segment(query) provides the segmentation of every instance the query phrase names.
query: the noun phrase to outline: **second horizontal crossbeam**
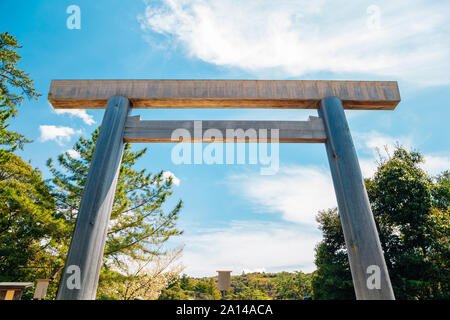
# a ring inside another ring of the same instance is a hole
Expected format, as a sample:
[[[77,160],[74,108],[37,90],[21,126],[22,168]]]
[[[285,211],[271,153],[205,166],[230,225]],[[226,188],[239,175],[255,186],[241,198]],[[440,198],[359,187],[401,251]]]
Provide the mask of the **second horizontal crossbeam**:
[[[311,117],[306,121],[257,121],[235,120],[140,120],[139,116],[129,117],[126,124],[124,138],[124,142],[160,142],[167,143],[190,142],[202,142],[207,143],[211,142],[246,143],[268,142],[293,143],[322,143],[326,142],[326,137],[323,124],[322,119],[317,117]]]

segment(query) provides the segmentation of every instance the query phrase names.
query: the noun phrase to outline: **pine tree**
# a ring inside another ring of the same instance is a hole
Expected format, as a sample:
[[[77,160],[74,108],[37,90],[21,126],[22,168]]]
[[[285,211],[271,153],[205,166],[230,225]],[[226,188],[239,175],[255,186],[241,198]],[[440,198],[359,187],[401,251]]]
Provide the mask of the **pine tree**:
[[[103,270],[105,275],[111,270],[120,269],[120,265],[127,260],[147,261],[164,254],[163,244],[170,238],[183,233],[175,227],[182,204],[180,200],[170,212],[163,211],[164,203],[172,193],[173,178],[166,178],[163,171],[153,175],[145,170],[135,170],[134,166],[137,160],[144,156],[147,150],[131,151],[131,144],[126,144],[120,169],[110,221],[110,225],[105,246]],[[56,201],[57,212],[61,213],[72,230],[75,224],[83,190],[99,132],[99,127],[92,134],[90,139],[80,138],[75,144],[73,149],[80,157],[75,157],[66,152],[57,157],[58,168],[51,159],[47,160],[47,164],[53,176],[51,183]],[[99,286],[103,285],[100,281]]]
[[[21,58],[16,50],[21,48],[16,39],[11,35],[6,32],[0,34],[0,145],[3,146],[0,150],[0,162],[4,162],[8,160],[10,155],[18,148],[23,148],[24,143],[29,142],[24,136],[16,132],[11,131],[7,129],[9,125],[8,120],[16,116],[17,112],[17,108],[22,102],[25,96],[30,99],[36,99],[40,96],[33,87],[33,82],[25,72],[16,68],[16,65]]]

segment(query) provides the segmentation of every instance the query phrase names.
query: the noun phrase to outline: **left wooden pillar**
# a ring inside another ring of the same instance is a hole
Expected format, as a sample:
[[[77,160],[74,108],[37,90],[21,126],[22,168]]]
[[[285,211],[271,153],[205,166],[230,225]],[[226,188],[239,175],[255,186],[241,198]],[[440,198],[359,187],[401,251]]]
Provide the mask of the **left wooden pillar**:
[[[95,300],[100,271],[102,263],[105,244],[119,171],[124,148],[123,140],[126,120],[130,110],[129,100],[125,97],[113,96],[108,101],[86,182],[70,247],[61,279],[57,296],[57,300]]]

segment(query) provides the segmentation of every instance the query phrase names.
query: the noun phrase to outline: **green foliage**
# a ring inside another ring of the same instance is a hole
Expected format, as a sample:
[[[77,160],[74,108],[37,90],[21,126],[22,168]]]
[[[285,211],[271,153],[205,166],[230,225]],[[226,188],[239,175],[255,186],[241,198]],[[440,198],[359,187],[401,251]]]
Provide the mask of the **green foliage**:
[[[63,266],[63,261],[57,253],[64,248],[64,238],[68,235],[68,230],[60,214],[55,212],[55,202],[39,171],[34,169],[19,157],[13,154],[8,154],[9,162],[0,163],[0,281],[30,281],[50,275]],[[49,293],[56,291],[56,287],[53,283],[49,289]]]
[[[315,263],[317,267],[312,281],[313,293],[314,299],[321,300],[333,300],[337,299],[342,300],[355,299],[352,279],[350,271],[343,233],[337,209],[320,211],[316,219],[323,234],[323,239],[316,247]]]
[[[21,58],[17,52],[21,47],[13,36],[5,32],[0,34],[0,281],[28,281],[32,282],[38,278],[44,278],[52,276],[64,263],[57,253],[64,248],[64,238],[68,231],[61,216],[55,212],[55,202],[50,190],[42,179],[39,171],[34,169],[20,158],[12,153],[18,148],[23,148],[24,143],[29,142],[24,136],[16,132],[8,130],[9,125],[8,121],[16,116],[18,107],[25,97],[38,100],[39,95],[33,87],[33,83],[28,74],[16,67]],[[48,292],[51,297],[56,291],[56,283],[51,281]],[[24,292],[24,299],[31,298],[33,293],[31,289]]]
[[[48,163],[54,176],[49,186],[43,182],[39,171],[33,169],[12,153],[16,148],[22,148],[24,143],[29,142],[23,135],[8,130],[9,120],[16,116],[18,106],[22,103],[24,98],[35,99],[39,97],[28,74],[16,68],[21,58],[17,52],[21,47],[15,38],[7,33],[0,33],[0,208],[0,280],[9,281],[33,281],[37,278],[50,277],[56,280],[51,282],[47,296],[51,298],[55,296],[58,273],[62,268],[70,240],[94,148],[98,130],[94,132],[91,140],[80,139],[74,148],[81,154],[81,159],[75,159],[66,154],[60,155],[57,160],[63,171],[54,167],[50,159]],[[105,253],[104,273],[110,275],[117,282],[121,280],[116,271],[112,271],[112,267],[121,263],[119,257],[126,257],[139,261],[149,261],[152,256],[165,255],[160,246],[170,237],[182,233],[174,227],[181,207],[181,201],[168,214],[162,210],[162,206],[171,193],[172,180],[163,179],[162,172],[153,176],[143,171],[133,170],[133,165],[147,150],[132,152],[127,144],[121,168],[111,220],[112,226],[109,232]],[[148,279],[147,275],[140,275],[139,280]],[[161,278],[154,276],[152,280]],[[104,282],[108,284],[108,276]]]
[[[188,294],[187,295],[185,290],[181,288],[181,280],[180,282],[178,278],[166,288],[167,289],[162,290],[161,294],[159,295],[158,300],[186,300],[190,299],[189,295]]]
[[[312,290],[311,282],[312,278],[311,274],[305,274],[299,271],[294,273],[282,272],[275,280],[276,293],[277,299],[299,300],[303,299],[307,295],[311,294]]]
[[[231,277],[231,290],[226,293],[226,300],[261,300],[284,299],[301,299],[309,293],[311,293],[311,284],[312,274],[305,274],[301,272],[296,272],[292,273],[286,272],[280,273],[254,273]],[[222,298],[221,294],[217,288],[217,277],[203,278],[191,278],[183,275],[161,292],[159,300],[218,300]]]
[[[132,169],[136,162],[144,155],[147,149],[134,152],[129,144],[126,144],[120,169],[110,221],[110,226],[107,236],[104,255],[104,268],[109,269],[120,268],[123,260],[133,260],[145,262],[151,260],[154,256],[163,255],[162,246],[170,237],[183,233],[175,227],[182,204],[180,200],[172,210],[165,212],[162,207],[165,202],[172,193],[172,179],[165,179],[162,171],[154,175],[147,173],[145,169],[139,171]],[[74,227],[82,195],[99,130],[96,129],[89,140],[81,137],[75,144],[73,149],[79,154],[80,158],[74,158],[67,152],[58,156],[57,160],[59,167],[55,166],[51,158],[47,164],[53,176],[51,183],[56,201],[56,209],[64,218],[72,230]],[[107,285],[108,281],[104,279],[103,283]],[[67,237],[67,243],[71,240]],[[102,282],[98,285],[102,287]]]
[[[445,172],[434,180],[420,168],[423,158],[420,153],[407,151],[401,147],[397,147],[394,154],[381,162],[373,178],[365,181],[369,197],[395,294],[397,299],[437,299],[450,297],[449,284],[450,267],[449,242],[448,237],[450,233],[449,214],[449,173]],[[345,245],[337,210],[328,210],[319,214],[318,218],[323,234],[323,241],[316,247],[316,264],[318,269],[313,281],[314,295],[316,299],[341,299],[354,298]]]
[[[186,274],[183,274],[180,279],[180,288],[184,290],[189,291],[193,289],[191,285],[191,283],[189,279]]]
[[[4,147],[0,151],[0,161],[4,162],[8,160],[9,155],[18,148],[23,148],[23,144],[29,141],[21,134],[7,130],[9,124],[6,122],[17,114],[17,108],[22,102],[25,96],[30,99],[36,99],[40,96],[33,87],[33,81],[29,78],[29,74],[15,67],[21,58],[17,51],[21,47],[13,36],[5,32],[0,34],[0,145]]]
[[[439,210],[444,211],[448,210],[448,208],[450,201],[450,171],[445,171],[436,177],[436,181],[433,187],[432,192],[432,196],[433,206]]]
[[[206,288],[206,292],[205,292],[208,296],[212,297],[213,300],[219,300],[221,297],[221,295],[219,291],[216,286],[215,281],[213,278],[210,278],[207,284]]]
[[[252,288],[246,287],[241,291],[233,296],[233,300],[271,300],[270,296],[266,292],[262,290],[257,288]]]

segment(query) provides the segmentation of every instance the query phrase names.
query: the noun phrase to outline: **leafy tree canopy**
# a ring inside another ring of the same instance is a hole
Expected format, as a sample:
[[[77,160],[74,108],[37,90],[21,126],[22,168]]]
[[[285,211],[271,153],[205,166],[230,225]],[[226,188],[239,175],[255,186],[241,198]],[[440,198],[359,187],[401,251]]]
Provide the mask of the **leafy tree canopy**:
[[[434,299],[450,297],[450,248],[448,236],[450,232],[450,213],[449,209],[450,187],[448,170],[435,178],[430,177],[420,166],[423,162],[423,156],[417,152],[409,152],[398,145],[392,156],[382,157],[374,177],[365,181],[368,193],[394,291],[397,299]],[[339,299],[354,298],[353,287],[347,259],[345,243],[337,209],[321,212],[317,219],[323,233],[323,239],[316,249],[316,264],[318,269],[313,284],[314,294],[317,299]]]
[[[55,202],[39,171],[34,169],[19,157],[13,154],[8,154],[9,161],[0,163],[0,281],[33,281],[37,278],[41,278],[52,273],[63,265],[62,259],[58,259],[58,252],[64,248],[64,239],[67,235],[68,230],[60,215],[56,214],[55,207]]]

